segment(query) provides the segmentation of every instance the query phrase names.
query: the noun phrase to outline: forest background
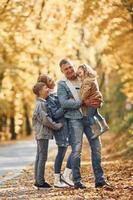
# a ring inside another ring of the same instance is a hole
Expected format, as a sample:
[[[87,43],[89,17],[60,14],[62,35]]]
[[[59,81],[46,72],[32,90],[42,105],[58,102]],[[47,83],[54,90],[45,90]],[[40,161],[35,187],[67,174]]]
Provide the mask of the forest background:
[[[32,92],[32,88],[36,81],[39,73],[46,73],[56,80],[62,77],[58,64],[61,58],[67,57],[71,59],[76,67],[82,63],[90,64],[97,72],[99,76],[98,80],[104,97],[104,107],[101,109],[107,120],[110,126],[110,131],[114,136],[115,149],[119,151],[123,155],[131,157],[133,149],[133,0],[52,0],[1,0],[0,3],[0,142],[8,140],[13,140],[20,139],[26,136],[32,135],[32,125],[31,121],[35,98]]]

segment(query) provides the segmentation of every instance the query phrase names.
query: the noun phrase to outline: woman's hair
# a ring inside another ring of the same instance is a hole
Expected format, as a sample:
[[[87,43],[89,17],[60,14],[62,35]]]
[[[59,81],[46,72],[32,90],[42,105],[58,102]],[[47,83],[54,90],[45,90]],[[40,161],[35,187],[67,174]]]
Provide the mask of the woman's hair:
[[[39,96],[39,92],[41,91],[44,86],[45,86],[47,85],[43,82],[37,82],[33,87],[33,93],[37,96]]]
[[[91,77],[92,78],[96,77],[97,76],[97,72],[93,69],[92,68],[92,67],[86,64],[83,64],[79,65],[78,69],[82,69],[84,71],[84,75],[87,76]]]
[[[40,75],[39,76],[37,80],[37,82],[42,82],[46,84],[47,86],[48,76],[44,74],[42,74]]]

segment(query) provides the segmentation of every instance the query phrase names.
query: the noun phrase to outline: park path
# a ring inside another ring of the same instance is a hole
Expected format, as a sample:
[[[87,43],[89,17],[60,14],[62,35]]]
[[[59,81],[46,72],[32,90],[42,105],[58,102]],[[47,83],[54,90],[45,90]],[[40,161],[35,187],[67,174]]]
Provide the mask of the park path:
[[[36,143],[34,139],[30,139],[26,140],[23,140],[8,144],[1,144],[0,147],[0,184],[1,184],[7,180],[9,180],[19,175],[22,171],[24,169],[30,164],[34,162],[35,158],[36,150]],[[49,146],[49,151],[55,146],[54,141],[51,140]]]
[[[93,173],[92,173],[90,157],[89,146],[85,138],[83,146],[82,156],[81,171],[83,182],[86,184],[87,188],[83,190],[76,190],[72,188],[64,189],[59,189],[51,188],[53,189],[38,190],[34,189],[33,185],[34,181],[33,164],[29,165],[26,169],[24,169],[20,175],[12,179],[5,182],[4,184],[0,185],[0,200],[59,200],[85,200],[83,199],[90,200],[133,200],[133,160],[130,159],[126,160],[119,157],[113,157],[109,152],[109,146],[114,140],[113,136],[109,135],[105,136],[102,136],[102,140],[103,148],[102,147],[103,160],[102,164],[103,164],[104,171],[109,182],[111,182],[114,187],[114,191],[108,191],[104,189],[95,189],[94,184]],[[49,151],[49,157],[46,168],[46,179],[49,183],[53,184],[53,179],[54,175],[53,171],[53,167],[56,150],[57,149],[53,148]],[[63,169],[65,166],[65,161],[64,163]],[[66,158],[69,155],[67,154]],[[114,151],[115,153],[115,148]]]

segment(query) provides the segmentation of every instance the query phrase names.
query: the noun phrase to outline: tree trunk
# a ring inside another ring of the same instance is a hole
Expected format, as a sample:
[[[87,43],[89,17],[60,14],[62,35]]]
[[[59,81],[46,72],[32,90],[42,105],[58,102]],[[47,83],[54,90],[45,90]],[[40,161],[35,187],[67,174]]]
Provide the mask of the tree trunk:
[[[26,131],[26,135],[31,135],[32,131],[30,122],[29,117],[27,112],[25,112],[25,124],[26,122],[25,127]]]
[[[28,107],[25,101],[24,102],[23,106],[24,108],[24,112],[25,126],[24,125],[25,129],[24,131],[25,131],[27,136],[32,134],[32,130],[29,117],[28,111]]]
[[[11,140],[16,140],[17,136],[15,132],[15,120],[14,116],[11,116],[10,119],[10,130],[11,136]]]

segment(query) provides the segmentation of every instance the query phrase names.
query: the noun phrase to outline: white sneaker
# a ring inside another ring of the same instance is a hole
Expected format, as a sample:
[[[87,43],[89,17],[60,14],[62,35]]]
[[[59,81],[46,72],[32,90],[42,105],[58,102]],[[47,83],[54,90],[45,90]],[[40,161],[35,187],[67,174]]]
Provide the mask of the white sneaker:
[[[61,175],[59,174],[54,174],[55,179],[54,180],[54,187],[60,188],[64,188],[69,187],[68,184],[65,183],[61,181]]]
[[[65,170],[62,176],[61,175],[61,179],[62,181],[70,186],[74,186],[74,183],[72,179],[72,170],[68,168],[65,168]]]

